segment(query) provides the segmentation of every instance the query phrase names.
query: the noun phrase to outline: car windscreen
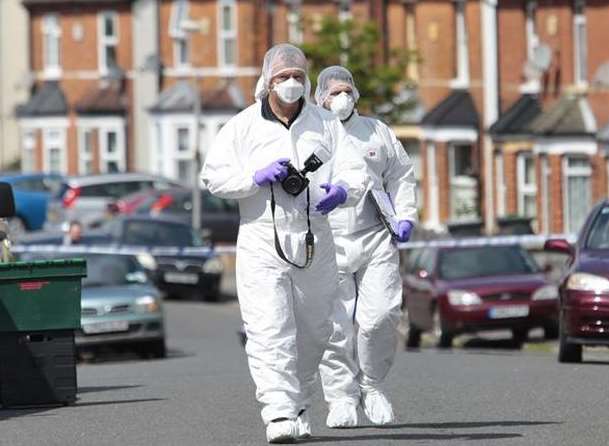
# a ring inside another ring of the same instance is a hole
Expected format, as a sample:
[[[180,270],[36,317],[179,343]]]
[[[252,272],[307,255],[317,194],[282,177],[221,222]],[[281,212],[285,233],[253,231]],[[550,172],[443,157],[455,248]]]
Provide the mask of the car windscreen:
[[[589,233],[589,235],[586,241],[586,248],[591,249],[609,249],[609,207],[603,207],[597,215],[592,224]]]
[[[198,247],[203,246],[203,241],[191,227],[185,225],[147,220],[126,222],[124,227],[123,242],[128,245],[161,246],[194,247]]]
[[[488,246],[446,250],[441,253],[439,259],[439,277],[445,280],[451,280],[502,275],[527,274],[539,272],[539,268],[532,257],[523,249],[517,246]]]
[[[145,271],[135,257],[128,255],[100,254],[70,254],[66,253],[58,254],[29,252],[20,255],[20,260],[28,261],[37,260],[54,260],[72,258],[82,258],[86,260],[87,264],[87,276],[82,279],[82,283],[83,287],[109,286],[117,286],[138,283],[146,283],[148,280]]]

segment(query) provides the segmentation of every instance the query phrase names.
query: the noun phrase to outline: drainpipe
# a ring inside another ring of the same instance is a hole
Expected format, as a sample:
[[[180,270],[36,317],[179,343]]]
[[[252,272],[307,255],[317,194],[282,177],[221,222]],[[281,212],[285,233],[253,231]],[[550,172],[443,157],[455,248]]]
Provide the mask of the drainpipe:
[[[483,151],[485,184],[484,191],[484,212],[485,230],[488,235],[495,230],[495,214],[493,206],[493,144],[488,129],[498,118],[499,107],[498,96],[498,65],[497,42],[497,0],[481,0],[481,15],[482,45],[484,114],[483,119]]]

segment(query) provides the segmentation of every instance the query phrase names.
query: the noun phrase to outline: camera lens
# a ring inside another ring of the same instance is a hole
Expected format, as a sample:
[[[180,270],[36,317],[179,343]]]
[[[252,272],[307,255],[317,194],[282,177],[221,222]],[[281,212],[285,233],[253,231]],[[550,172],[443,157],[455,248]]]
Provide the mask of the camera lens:
[[[289,193],[294,195],[298,194],[301,190],[302,184],[302,179],[295,175],[288,175],[282,183],[284,190]]]

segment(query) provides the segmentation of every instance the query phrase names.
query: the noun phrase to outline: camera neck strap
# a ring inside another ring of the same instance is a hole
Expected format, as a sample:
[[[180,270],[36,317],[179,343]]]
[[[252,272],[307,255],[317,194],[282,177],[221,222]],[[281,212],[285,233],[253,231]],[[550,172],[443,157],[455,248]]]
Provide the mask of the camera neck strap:
[[[310,215],[310,196],[309,187],[306,188],[307,200],[307,207],[306,211],[307,215],[307,226],[308,230],[305,237],[306,255],[305,263],[302,266],[289,260],[284,253],[279,240],[275,219],[275,213],[276,203],[274,193],[273,184],[270,185],[271,193],[271,208],[273,223],[275,248],[280,258],[287,263],[299,269],[307,269],[312,263],[314,255],[314,236],[311,230]]]

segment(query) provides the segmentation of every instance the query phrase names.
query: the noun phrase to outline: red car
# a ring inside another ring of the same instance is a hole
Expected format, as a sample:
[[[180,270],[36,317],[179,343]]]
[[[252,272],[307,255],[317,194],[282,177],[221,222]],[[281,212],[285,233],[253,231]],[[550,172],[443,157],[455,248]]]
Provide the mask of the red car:
[[[545,274],[526,250],[518,245],[461,246],[455,244],[451,246],[425,248],[415,257],[412,272],[406,275],[404,281],[404,304],[407,309],[409,322],[408,348],[419,348],[422,332],[431,330],[436,336],[438,348],[450,348],[456,335],[464,333],[503,329],[511,329],[517,348],[526,340],[529,329],[543,326],[547,338],[557,338],[558,289],[547,280]]]
[[[559,290],[560,299],[559,362],[581,362],[583,346],[591,346],[598,345],[609,346],[609,200],[605,200],[594,207],[587,218],[574,246],[564,239],[551,239],[545,242],[545,250],[566,253],[569,257],[566,271],[561,279]]]

